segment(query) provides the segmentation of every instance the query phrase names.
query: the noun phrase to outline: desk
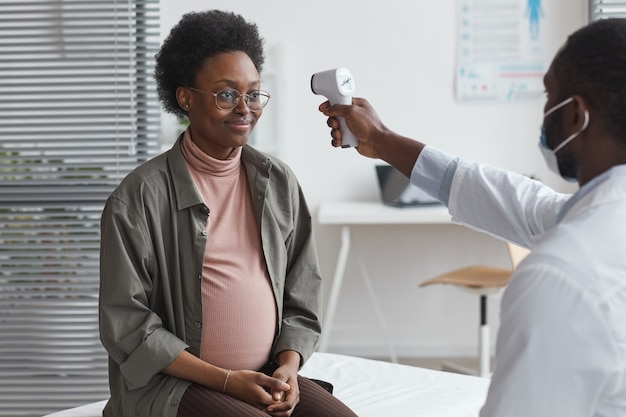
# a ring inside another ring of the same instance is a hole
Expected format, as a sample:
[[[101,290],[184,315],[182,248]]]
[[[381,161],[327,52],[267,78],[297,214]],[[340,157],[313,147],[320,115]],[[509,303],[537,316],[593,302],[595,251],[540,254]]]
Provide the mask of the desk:
[[[373,225],[406,224],[414,225],[433,224],[451,224],[451,218],[446,207],[437,205],[398,208],[384,205],[379,202],[374,201],[370,202],[333,202],[321,204],[318,213],[318,222],[322,225],[341,225],[341,240],[338,258],[334,273],[328,304],[325,314],[319,350],[323,352],[327,350],[329,336],[331,332],[346,265],[351,246],[350,227],[356,225]],[[378,303],[376,294],[371,284],[367,270],[359,256],[358,262],[364,282],[388,346],[390,358],[393,362],[397,362],[397,356],[388,336],[387,327],[384,317]]]

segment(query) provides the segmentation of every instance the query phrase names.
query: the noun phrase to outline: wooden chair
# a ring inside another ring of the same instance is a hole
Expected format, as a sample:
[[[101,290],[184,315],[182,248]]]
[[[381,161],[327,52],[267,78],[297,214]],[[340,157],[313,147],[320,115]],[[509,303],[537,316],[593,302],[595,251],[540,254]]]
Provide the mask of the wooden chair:
[[[446,361],[443,365],[444,370],[448,370],[485,377],[490,376],[490,364],[491,358],[489,325],[487,319],[487,297],[491,294],[499,293],[506,285],[514,269],[527,255],[531,251],[511,243],[506,243],[511,262],[511,268],[507,269],[491,267],[484,265],[474,265],[458,269],[421,282],[420,287],[436,284],[454,285],[465,290],[478,294],[480,299],[479,350],[479,368],[478,372],[463,366]]]

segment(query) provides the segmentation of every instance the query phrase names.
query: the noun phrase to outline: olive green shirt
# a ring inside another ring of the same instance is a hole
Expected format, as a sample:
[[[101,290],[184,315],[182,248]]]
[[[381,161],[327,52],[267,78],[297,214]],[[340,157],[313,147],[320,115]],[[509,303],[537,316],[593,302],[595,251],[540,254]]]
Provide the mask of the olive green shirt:
[[[198,357],[200,348],[202,329],[201,277],[203,257],[207,240],[205,227],[210,211],[196,191],[180,150],[180,137],[172,149],[142,165],[129,174],[107,200],[101,223],[100,286],[99,312],[101,340],[109,355],[109,381],[111,397],[104,411],[105,417],[175,417],[180,399],[190,383],[160,372],[185,349]],[[277,332],[271,357],[285,350],[299,351],[303,364],[316,349],[320,332],[321,278],[318,265],[310,213],[295,175],[282,161],[245,145],[241,156],[248,180],[255,214],[261,235],[262,247],[277,307]]]

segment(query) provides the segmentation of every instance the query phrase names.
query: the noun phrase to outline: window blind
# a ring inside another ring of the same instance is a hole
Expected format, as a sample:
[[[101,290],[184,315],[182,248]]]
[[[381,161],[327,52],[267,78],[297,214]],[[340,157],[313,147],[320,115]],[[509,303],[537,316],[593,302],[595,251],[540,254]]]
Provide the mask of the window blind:
[[[122,178],[134,167],[152,157],[159,151],[160,112],[153,80],[153,63],[159,40],[159,0],[67,0],[13,1],[3,0],[0,4],[0,181],[0,416],[40,416],[56,411],[108,398],[107,356],[99,341],[97,307],[99,272],[99,220],[105,200]]]
[[[589,0],[589,20],[592,21],[604,18],[614,17],[618,17],[622,18],[626,17],[626,1],[612,0]]]

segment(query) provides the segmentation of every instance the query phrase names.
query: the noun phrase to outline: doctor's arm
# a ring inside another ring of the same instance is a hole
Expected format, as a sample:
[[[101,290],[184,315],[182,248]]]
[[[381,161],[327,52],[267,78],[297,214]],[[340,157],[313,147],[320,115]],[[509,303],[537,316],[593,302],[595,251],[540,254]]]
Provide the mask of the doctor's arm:
[[[517,244],[524,247],[532,249],[538,237],[557,224],[559,214],[571,196],[567,194],[559,193],[540,182],[510,171],[475,162],[459,160],[453,176],[449,176],[449,185],[445,186],[445,180],[442,189],[447,188],[449,192],[448,207],[454,221],[469,227]]]
[[[453,218],[456,222],[532,249],[535,237],[554,226],[560,209],[570,196],[558,193],[537,181],[515,173],[481,164],[474,164],[460,160],[415,140],[397,134],[386,127],[367,100],[354,97],[352,106],[342,105],[330,106],[328,102],[322,103],[318,108],[329,117],[327,124],[331,127],[332,145],[336,147],[341,146],[341,133],[336,116],[344,117],[348,127],[359,141],[358,152],[366,157],[382,159],[410,178],[412,183],[448,207]]]

